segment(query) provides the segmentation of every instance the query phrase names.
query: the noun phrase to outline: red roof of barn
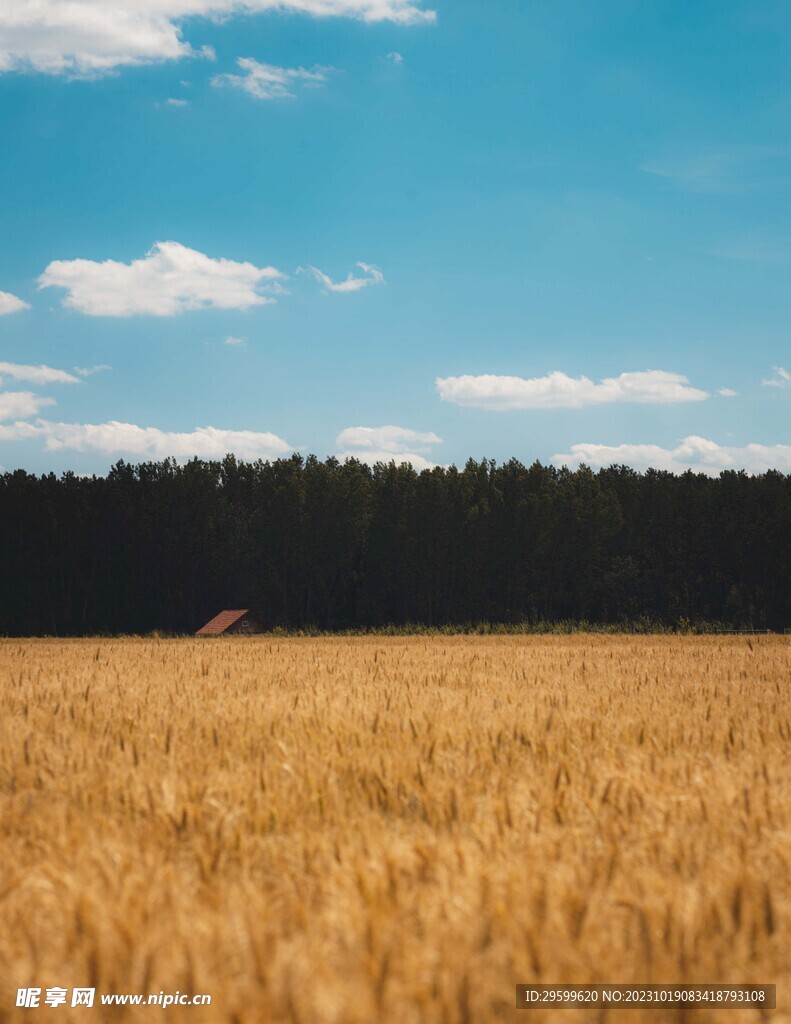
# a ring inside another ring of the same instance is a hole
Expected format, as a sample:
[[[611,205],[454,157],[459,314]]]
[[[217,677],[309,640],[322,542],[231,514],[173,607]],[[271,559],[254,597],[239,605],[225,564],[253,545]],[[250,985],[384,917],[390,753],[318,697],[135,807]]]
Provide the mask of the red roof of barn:
[[[243,609],[239,610],[225,610],[221,612],[201,628],[197,631],[196,635],[219,635],[223,633],[240,619],[244,616],[249,614],[250,609]]]

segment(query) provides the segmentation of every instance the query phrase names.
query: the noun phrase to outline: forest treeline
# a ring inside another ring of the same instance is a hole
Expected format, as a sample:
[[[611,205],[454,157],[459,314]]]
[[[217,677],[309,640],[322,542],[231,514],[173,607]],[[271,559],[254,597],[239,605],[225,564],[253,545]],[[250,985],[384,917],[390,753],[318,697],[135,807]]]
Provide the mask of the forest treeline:
[[[223,608],[256,608],[270,626],[328,629],[368,628],[415,623],[431,626],[479,622],[508,623],[572,620],[603,624],[650,619],[658,623],[717,621],[731,627],[780,628],[791,626],[791,477],[775,472],[752,477],[727,471],[718,478],[614,467],[597,472],[484,461],[417,472],[407,465],[368,465],[313,457],[246,463],[229,456],[221,461],[117,463],[106,477],[31,475],[21,470],[0,475],[0,633],[7,635],[192,631]]]

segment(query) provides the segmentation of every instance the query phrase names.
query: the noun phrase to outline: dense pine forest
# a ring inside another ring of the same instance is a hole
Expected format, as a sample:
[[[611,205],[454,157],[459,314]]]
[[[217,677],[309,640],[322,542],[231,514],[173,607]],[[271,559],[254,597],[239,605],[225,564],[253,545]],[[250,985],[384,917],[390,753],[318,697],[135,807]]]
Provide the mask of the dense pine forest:
[[[597,472],[485,461],[418,472],[409,467],[295,457],[273,462],[242,463],[230,456],[219,462],[116,464],[106,477],[34,476],[20,470],[0,476],[0,633],[7,635],[192,631],[222,608],[254,607],[272,627],[334,629],[386,626],[585,621],[593,624],[651,622],[662,624],[717,622],[731,627],[782,628],[791,626],[791,475],[726,472],[717,478],[615,467]]]

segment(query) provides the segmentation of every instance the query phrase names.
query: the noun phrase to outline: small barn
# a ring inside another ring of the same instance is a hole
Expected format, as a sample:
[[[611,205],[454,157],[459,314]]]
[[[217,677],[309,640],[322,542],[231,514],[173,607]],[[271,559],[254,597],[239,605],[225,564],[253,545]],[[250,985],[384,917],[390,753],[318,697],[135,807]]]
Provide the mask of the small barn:
[[[265,632],[265,628],[259,616],[249,609],[224,610],[213,618],[197,631],[196,636],[214,636],[248,634],[260,634]]]

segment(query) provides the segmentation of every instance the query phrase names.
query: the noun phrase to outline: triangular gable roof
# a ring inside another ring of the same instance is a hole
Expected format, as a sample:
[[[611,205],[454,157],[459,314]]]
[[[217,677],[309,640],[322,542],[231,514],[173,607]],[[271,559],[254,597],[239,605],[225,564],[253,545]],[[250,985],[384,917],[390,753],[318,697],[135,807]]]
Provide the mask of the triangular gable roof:
[[[242,609],[240,610],[225,610],[221,612],[197,631],[196,635],[220,635],[244,616],[250,613],[250,609]]]

